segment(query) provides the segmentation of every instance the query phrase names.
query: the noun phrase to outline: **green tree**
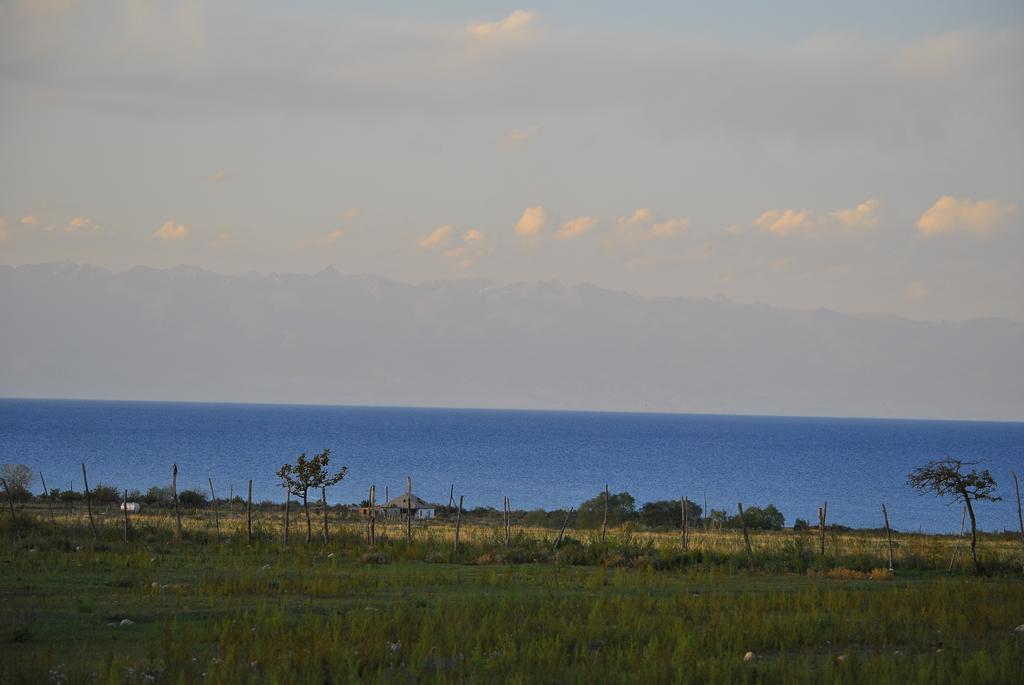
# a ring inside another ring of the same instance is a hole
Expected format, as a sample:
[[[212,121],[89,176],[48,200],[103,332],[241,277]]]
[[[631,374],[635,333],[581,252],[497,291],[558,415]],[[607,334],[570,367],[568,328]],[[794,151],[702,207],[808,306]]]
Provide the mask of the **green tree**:
[[[186,489],[179,494],[179,500],[182,505],[187,507],[194,508],[205,506],[207,502],[205,495],[200,491],[193,489]]]
[[[682,517],[681,502],[677,500],[661,500],[646,503],[639,509],[639,521],[648,528],[682,528]],[[702,508],[693,501],[687,501],[687,518],[691,525],[696,525],[700,520],[702,513]]]
[[[608,499],[608,526],[616,526],[636,518],[635,501],[634,497],[627,492],[611,494]],[[596,528],[601,526],[604,518],[605,495],[603,491],[596,496],[583,502],[580,506],[575,518],[575,526],[583,528]]]
[[[107,484],[97,484],[90,492],[93,502],[100,504],[110,504],[118,502],[122,499],[118,491],[114,486]]]
[[[744,509],[744,519],[748,529],[761,530],[781,530],[785,522],[784,515],[772,503],[763,508],[754,506]],[[727,527],[732,528],[741,528],[742,524],[737,514],[728,518]]]
[[[994,495],[997,482],[986,468],[979,472],[975,469],[964,472],[965,467],[975,466],[981,463],[977,461],[964,461],[945,455],[944,459],[930,461],[925,465],[911,472],[908,476],[908,484],[921,493],[932,492],[941,497],[951,496],[954,501],[962,502],[966,508],[971,522],[971,554],[976,573],[980,573],[981,569],[976,550],[977,536],[975,511],[972,502],[981,501],[1001,501],[1000,497]]]
[[[330,454],[330,449],[324,449],[321,453],[314,455],[311,459],[307,459],[305,453],[300,454],[294,465],[286,463],[278,470],[277,475],[281,480],[283,485],[295,496],[301,497],[306,516],[307,526],[307,532],[306,543],[310,543],[312,539],[311,515],[308,506],[308,493],[310,489],[314,490],[335,485],[343,479],[347,472],[347,466],[342,466],[337,473],[331,474],[328,469]]]

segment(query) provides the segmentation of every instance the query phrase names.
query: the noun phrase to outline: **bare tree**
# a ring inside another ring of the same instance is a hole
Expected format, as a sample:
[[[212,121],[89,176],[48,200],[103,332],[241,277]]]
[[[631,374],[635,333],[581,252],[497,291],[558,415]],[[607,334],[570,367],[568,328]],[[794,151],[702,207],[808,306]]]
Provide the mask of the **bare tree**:
[[[8,485],[10,491],[10,495],[17,501],[24,501],[31,498],[31,487],[34,476],[32,469],[24,464],[7,463],[0,466],[0,476]]]
[[[965,506],[971,522],[971,552],[976,574],[980,572],[981,568],[977,554],[977,535],[976,518],[972,502],[979,501],[1000,501],[1000,497],[994,495],[996,487],[996,481],[987,469],[963,472],[965,467],[976,466],[982,462],[955,459],[947,454],[944,459],[932,461],[910,473],[907,483],[922,493],[933,492],[941,497],[952,496],[954,501],[962,502]]]
[[[335,485],[343,479],[347,472],[347,466],[342,466],[336,474],[330,474],[328,469],[330,453],[330,449],[324,449],[321,453],[314,455],[311,459],[307,459],[305,453],[299,455],[294,465],[285,463],[277,473],[283,484],[294,495],[302,498],[307,524],[307,530],[306,543],[311,542],[312,536],[311,518],[308,506],[308,492],[312,487],[313,491]]]

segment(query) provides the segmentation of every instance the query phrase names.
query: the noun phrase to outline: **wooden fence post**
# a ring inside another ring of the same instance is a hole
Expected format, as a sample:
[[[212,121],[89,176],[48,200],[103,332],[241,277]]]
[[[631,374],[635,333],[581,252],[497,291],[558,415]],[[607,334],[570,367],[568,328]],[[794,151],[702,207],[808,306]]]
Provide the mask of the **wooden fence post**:
[[[707,531],[708,515],[709,514],[707,504],[707,496],[705,490],[704,497],[704,507],[702,511],[702,518],[703,528],[705,532]]]
[[[554,543],[552,550],[553,551],[557,549],[561,542],[569,519],[574,510],[575,509],[571,507],[567,512],[562,525]]]
[[[464,496],[460,495],[460,499],[459,499],[455,533],[453,553],[457,555],[460,538],[461,520]]]
[[[747,526],[745,520],[742,504],[741,501],[738,505],[738,509],[740,521],[744,538],[747,556],[752,555],[752,549]]]
[[[172,469],[172,491],[176,521],[176,540],[180,542],[182,539],[182,527],[176,483],[178,469],[175,462]]]
[[[248,544],[252,544],[253,537],[252,530],[252,480],[249,478],[248,483],[247,510],[247,536]]]
[[[451,508],[454,503],[454,483],[451,484],[449,503],[448,504],[448,508]]]
[[[682,541],[683,552],[688,551],[688,509],[687,505],[688,501],[685,497],[680,498],[681,510],[681,519]]]
[[[412,485],[411,476],[407,476],[407,540],[411,542],[412,532]]]
[[[888,544],[888,552],[889,570],[890,572],[894,571],[894,559],[892,537],[889,521],[885,504],[882,504],[882,509],[886,531]]]
[[[290,521],[290,488],[286,487],[286,498],[284,524],[284,543],[286,547],[289,543]]]
[[[954,565],[959,552],[960,546],[963,538],[966,522],[967,510],[966,505],[962,508],[962,519],[960,532],[952,555],[949,570],[952,571]]]
[[[98,535],[93,516],[91,506],[91,494],[88,486],[85,463],[82,463],[82,468],[85,496],[87,504],[88,516],[94,540],[98,540]]]
[[[1020,489],[1018,477],[1016,471],[1013,472],[1013,477],[1015,485],[1016,499],[1022,547],[1024,549],[1024,515],[1022,512]],[[1024,558],[1022,558],[1022,568],[1024,568]]]
[[[604,492],[604,511],[601,536],[601,541],[603,545],[606,539],[609,499],[609,489],[607,483]]]
[[[214,510],[215,532],[218,542],[220,541],[219,516],[219,509],[212,481],[212,477],[208,477],[208,480],[211,493],[211,502]]]
[[[48,490],[43,476],[43,472],[40,470],[39,474],[44,492],[44,496],[47,500],[48,508],[52,524],[55,528],[57,526],[53,509],[53,503]]]
[[[17,538],[19,532],[13,502],[12,494],[5,479],[0,478],[0,483],[2,483],[4,489],[9,503],[12,528],[15,538]]]
[[[127,488],[126,490],[125,488],[122,506],[124,519],[124,543],[128,545],[129,539],[129,524]]]
[[[376,517],[375,492],[375,484],[370,486],[368,500],[370,507],[368,527],[368,542],[371,547],[375,546],[376,540],[376,533],[375,529]]]
[[[825,549],[827,512],[827,502],[825,502],[823,507],[819,508],[818,512],[819,514],[819,537],[820,555],[825,556]]]
[[[506,495],[504,498],[504,542],[506,547],[510,547],[510,504],[509,499]]]
[[[329,543],[328,511],[328,506],[326,500],[326,487],[322,487],[322,497],[323,519],[323,540],[325,545]]]

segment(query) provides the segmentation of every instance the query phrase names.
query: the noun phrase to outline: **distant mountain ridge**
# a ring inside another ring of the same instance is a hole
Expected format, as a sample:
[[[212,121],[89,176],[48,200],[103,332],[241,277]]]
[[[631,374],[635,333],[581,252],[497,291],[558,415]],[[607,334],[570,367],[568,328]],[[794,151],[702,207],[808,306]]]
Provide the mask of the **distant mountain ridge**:
[[[0,268],[0,396],[396,405],[1018,420],[1024,419],[1024,323],[1000,319],[979,319],[961,323],[925,322],[885,316],[853,316],[825,310],[801,311],[690,298],[651,298],[584,285],[566,286],[556,282],[500,284],[482,280],[453,280],[411,285],[372,276],[348,276],[329,268],[316,274],[224,275],[192,267],[161,269],[137,267],[118,273],[87,265],[60,263]]]

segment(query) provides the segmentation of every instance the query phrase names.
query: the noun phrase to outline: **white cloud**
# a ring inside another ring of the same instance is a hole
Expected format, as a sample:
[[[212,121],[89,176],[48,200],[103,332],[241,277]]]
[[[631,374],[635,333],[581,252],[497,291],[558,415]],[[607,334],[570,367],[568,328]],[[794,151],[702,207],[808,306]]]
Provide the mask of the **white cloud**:
[[[188,237],[189,231],[188,227],[184,224],[172,220],[168,220],[152,234],[152,237],[165,242],[181,241]]]
[[[521,35],[527,31],[536,18],[537,12],[530,10],[515,10],[503,19],[491,22],[481,22],[470,24],[468,30],[471,35],[481,38],[498,37],[512,37]]]
[[[533,238],[538,236],[544,228],[546,221],[546,214],[545,209],[541,206],[533,206],[524,210],[515,227],[515,232],[520,236]]]
[[[343,219],[348,221],[353,220],[359,217],[362,213],[362,209],[354,207],[345,210],[342,215]]]
[[[75,217],[68,223],[64,229],[66,233],[76,233],[96,230],[98,226],[92,219],[85,217]]]
[[[917,219],[916,226],[921,235],[928,236],[941,233],[964,232],[979,234],[986,233],[1000,223],[1008,214],[1012,214],[1017,208],[1013,205],[1003,205],[991,199],[975,201],[967,198],[958,198],[946,195],[940,198]]]
[[[10,232],[8,226],[8,220],[6,217],[0,216],[0,242],[7,240],[10,236]]]
[[[324,239],[326,244],[332,244],[334,243],[345,235],[345,230],[341,228],[338,228],[331,231],[326,235]]]
[[[226,174],[224,170],[219,170],[210,176],[210,180],[214,182],[218,182],[222,181],[226,178]]]
[[[469,229],[461,237],[461,245],[445,251],[445,256],[455,261],[460,268],[467,268],[471,266],[481,257],[491,251],[486,245],[485,235],[477,229]]]
[[[878,204],[875,199],[870,198],[850,209],[839,209],[832,213],[832,217],[836,219],[841,224],[848,227],[857,227],[872,228],[878,226],[878,217],[877,210]]]
[[[583,235],[592,229],[596,223],[595,219],[589,216],[580,216],[565,223],[555,234],[555,238],[561,240],[575,238]]]
[[[648,208],[638,208],[629,217],[618,217],[617,224],[620,238],[629,242],[667,238],[672,237],[688,227],[688,220],[684,218],[671,218],[664,221],[656,221]]]
[[[38,219],[34,215],[30,214],[21,218],[20,223],[25,225],[32,226],[36,226],[38,223]]]
[[[777,235],[784,236],[800,231],[806,231],[812,229],[815,224],[807,210],[796,211],[791,209],[783,210],[765,210],[755,221],[756,225]]]
[[[531,125],[524,128],[513,128],[504,135],[499,142],[499,147],[506,150],[510,150],[523,144],[540,133],[541,129],[540,125]]]
[[[443,225],[437,228],[429,234],[420,239],[417,243],[422,250],[429,250],[447,245],[454,227],[451,224]]]

